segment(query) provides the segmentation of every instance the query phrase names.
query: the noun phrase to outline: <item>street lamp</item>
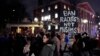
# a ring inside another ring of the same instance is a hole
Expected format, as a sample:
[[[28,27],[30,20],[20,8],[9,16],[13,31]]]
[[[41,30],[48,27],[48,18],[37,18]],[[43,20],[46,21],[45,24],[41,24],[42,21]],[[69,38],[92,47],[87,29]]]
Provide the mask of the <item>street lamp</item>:
[[[34,19],[34,22],[38,22],[38,18],[36,16]]]

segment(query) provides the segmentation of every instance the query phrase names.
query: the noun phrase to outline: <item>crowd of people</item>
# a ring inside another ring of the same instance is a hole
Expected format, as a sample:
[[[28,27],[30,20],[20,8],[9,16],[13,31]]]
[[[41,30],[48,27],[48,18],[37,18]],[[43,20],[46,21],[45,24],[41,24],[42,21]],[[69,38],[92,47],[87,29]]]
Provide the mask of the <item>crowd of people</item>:
[[[79,33],[77,33],[71,38],[68,36],[68,33],[57,33],[53,32],[49,33],[39,32],[39,33],[32,35],[34,34],[30,35],[25,35],[17,33],[15,34],[1,34],[0,37],[0,56],[93,56],[93,50],[98,47],[99,47],[100,43],[99,43],[100,41],[99,41],[96,39],[89,37],[89,35],[85,32],[81,34]],[[73,40],[71,42],[70,38],[71,39]]]

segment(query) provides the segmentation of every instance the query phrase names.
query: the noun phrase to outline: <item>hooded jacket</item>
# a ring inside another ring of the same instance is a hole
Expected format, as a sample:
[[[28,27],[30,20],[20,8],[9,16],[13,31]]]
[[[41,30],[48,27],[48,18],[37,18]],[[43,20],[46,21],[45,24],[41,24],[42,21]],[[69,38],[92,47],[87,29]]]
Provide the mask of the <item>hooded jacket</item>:
[[[54,51],[55,49],[55,45],[53,44],[46,44],[43,48],[41,52],[40,56],[53,56]]]

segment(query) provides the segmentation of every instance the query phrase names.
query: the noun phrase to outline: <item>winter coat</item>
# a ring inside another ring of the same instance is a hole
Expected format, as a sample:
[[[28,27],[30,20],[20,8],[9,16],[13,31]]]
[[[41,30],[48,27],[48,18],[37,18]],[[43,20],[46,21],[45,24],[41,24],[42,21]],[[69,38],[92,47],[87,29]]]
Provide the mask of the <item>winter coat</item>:
[[[55,49],[55,45],[51,44],[46,44],[43,48],[41,52],[40,56],[53,56],[54,51]]]

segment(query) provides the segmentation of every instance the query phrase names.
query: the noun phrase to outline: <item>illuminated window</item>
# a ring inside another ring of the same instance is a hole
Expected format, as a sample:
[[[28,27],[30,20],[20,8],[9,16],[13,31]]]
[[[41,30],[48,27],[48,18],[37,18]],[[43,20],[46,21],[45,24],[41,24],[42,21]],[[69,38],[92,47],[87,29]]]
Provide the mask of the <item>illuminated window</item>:
[[[42,22],[44,19],[43,15],[41,18]]]
[[[58,29],[58,25],[55,25],[55,29],[57,30]]]
[[[55,13],[55,18],[58,18],[58,13]]]
[[[51,30],[51,26],[49,24],[48,26],[48,30]]]
[[[70,10],[69,6],[68,9],[69,10]]]
[[[41,12],[44,12],[44,9],[41,9]]]
[[[51,19],[51,15],[49,15],[45,16],[46,19],[49,20]]]
[[[48,11],[52,10],[50,9],[52,8],[48,7]]]
[[[58,7],[58,5],[55,5],[55,9],[59,8]]]
[[[64,5],[64,9],[66,9],[66,5]]]
[[[42,16],[41,19],[43,21],[47,21],[51,20],[51,15],[45,15],[47,16]]]
[[[34,19],[34,22],[38,22],[38,18],[36,16]]]

